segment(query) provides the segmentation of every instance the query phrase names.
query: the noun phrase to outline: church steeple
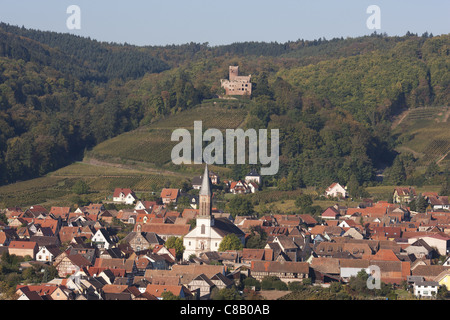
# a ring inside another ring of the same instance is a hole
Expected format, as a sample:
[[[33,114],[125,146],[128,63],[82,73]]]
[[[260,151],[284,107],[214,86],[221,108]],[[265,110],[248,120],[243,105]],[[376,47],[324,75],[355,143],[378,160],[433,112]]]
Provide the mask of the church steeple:
[[[206,163],[204,174],[203,174],[201,187],[199,193],[199,195],[204,195],[211,196],[211,189],[209,175],[208,165]]]
[[[199,193],[199,215],[202,216],[211,216],[212,207],[211,198],[212,195],[211,190],[211,184],[210,180],[209,175],[208,165],[206,163],[204,174],[203,174],[201,187]]]

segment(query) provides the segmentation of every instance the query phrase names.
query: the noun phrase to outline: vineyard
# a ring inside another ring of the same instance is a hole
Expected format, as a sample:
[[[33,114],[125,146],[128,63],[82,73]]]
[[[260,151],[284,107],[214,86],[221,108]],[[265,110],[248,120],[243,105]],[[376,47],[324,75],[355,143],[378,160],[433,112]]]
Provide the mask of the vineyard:
[[[228,128],[237,128],[245,119],[247,112],[242,109],[220,108],[209,105],[203,105],[196,108],[179,113],[157,122],[151,125],[142,127],[134,131],[123,134],[99,144],[92,150],[87,153],[89,157],[101,160],[114,162],[137,161],[148,163],[159,167],[169,162],[171,158],[171,151],[178,141],[171,141],[171,135],[174,129],[185,128],[192,132],[194,121],[202,121],[202,129],[213,128],[224,130]]]
[[[448,124],[448,119],[449,107],[430,107],[428,108],[419,108],[411,110],[394,131],[398,137],[397,139],[400,143],[396,149],[400,152],[409,152],[419,159],[418,166],[426,166],[433,162],[444,161],[448,161],[448,154],[450,151],[450,127]]]
[[[115,188],[131,188],[137,193],[149,193],[154,192],[159,193],[163,187],[173,187],[180,188],[182,182],[186,180],[183,176],[152,174],[140,171],[106,166],[91,165],[83,163],[75,163],[58,170],[44,177],[16,183],[0,187],[0,208],[16,206],[29,206],[37,204],[48,205],[57,205],[70,206],[74,204],[72,200],[75,195],[71,189],[78,180],[84,180],[89,187],[89,194],[85,195],[92,201],[100,201],[111,196]]]
[[[0,207],[25,206],[46,202],[48,200],[63,197],[71,193],[70,189],[72,185],[67,179],[54,177],[43,177],[22,182],[20,182],[0,187]]]
[[[448,155],[450,151],[450,140],[442,140],[436,139],[438,140],[432,140],[427,146],[424,151],[425,156],[422,160],[423,165],[427,165],[431,163],[432,162],[436,162],[442,158],[443,157]]]

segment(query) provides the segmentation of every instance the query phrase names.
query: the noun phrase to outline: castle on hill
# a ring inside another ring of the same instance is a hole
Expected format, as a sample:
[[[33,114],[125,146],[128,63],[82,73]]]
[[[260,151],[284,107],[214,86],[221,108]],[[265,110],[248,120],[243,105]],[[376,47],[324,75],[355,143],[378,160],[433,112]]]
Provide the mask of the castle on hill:
[[[229,79],[221,79],[221,85],[225,90],[225,95],[246,95],[251,96],[252,90],[251,75],[245,76],[239,76],[239,66],[229,66]]]

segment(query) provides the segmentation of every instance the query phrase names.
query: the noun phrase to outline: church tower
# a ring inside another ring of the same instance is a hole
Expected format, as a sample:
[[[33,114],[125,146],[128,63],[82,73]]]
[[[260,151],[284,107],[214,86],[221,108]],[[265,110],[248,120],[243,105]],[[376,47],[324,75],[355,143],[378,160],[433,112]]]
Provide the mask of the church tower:
[[[212,251],[218,251],[220,243],[225,236],[230,233],[235,233],[241,240],[244,244],[245,234],[227,218],[217,218],[216,220],[212,214],[212,199],[211,182],[209,176],[208,164],[207,166],[206,164],[202,179],[201,187],[199,193],[199,210],[196,219],[196,227],[183,237],[183,244],[185,248],[183,255],[183,260],[188,260],[191,255],[196,255],[198,258],[201,253]]]

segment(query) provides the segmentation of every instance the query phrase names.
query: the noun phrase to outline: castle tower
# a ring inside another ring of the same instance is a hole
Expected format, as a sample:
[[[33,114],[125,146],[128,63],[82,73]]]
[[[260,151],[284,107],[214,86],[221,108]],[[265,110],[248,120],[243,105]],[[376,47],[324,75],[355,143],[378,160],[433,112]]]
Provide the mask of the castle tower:
[[[239,74],[239,67],[237,66],[229,66],[229,81],[231,81],[235,80],[236,76],[237,78]]]

